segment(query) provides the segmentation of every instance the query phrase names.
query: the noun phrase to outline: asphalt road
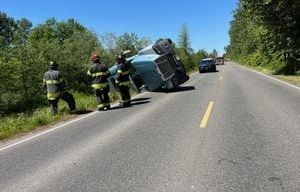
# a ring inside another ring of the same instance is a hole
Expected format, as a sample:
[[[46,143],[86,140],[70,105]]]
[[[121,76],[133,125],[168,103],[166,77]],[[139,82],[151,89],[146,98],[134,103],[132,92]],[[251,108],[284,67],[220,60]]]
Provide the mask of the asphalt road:
[[[45,192],[110,191],[134,191],[138,192],[163,191],[177,192],[200,191],[236,191],[247,192],[267,191],[271,192],[284,191],[293,192],[300,191],[300,145],[300,90],[277,81],[265,77],[232,64],[228,64],[224,66],[218,66],[218,72],[214,73],[196,74],[177,92],[165,93],[161,92],[141,94],[131,108],[116,109],[105,112],[95,112],[68,124],[34,136],[29,136],[15,144],[0,148],[0,192],[37,191]]]

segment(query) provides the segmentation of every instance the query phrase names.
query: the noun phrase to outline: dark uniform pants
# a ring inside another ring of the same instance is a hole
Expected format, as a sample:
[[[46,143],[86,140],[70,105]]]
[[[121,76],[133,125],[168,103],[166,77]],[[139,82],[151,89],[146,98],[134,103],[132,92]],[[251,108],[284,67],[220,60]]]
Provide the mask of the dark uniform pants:
[[[75,99],[74,99],[73,95],[68,92],[64,92],[60,93],[57,99],[53,100],[48,100],[51,106],[51,113],[52,115],[56,115],[58,110],[57,107],[58,109],[58,103],[59,99],[61,99],[68,103],[68,104],[70,111],[72,111],[76,109]]]
[[[104,107],[110,107],[109,93],[109,89],[107,88],[103,89],[95,89],[96,101],[97,101],[98,109],[104,109]]]
[[[128,86],[120,85],[119,88],[120,93],[122,100],[123,104],[130,104],[131,100],[130,91],[129,93],[130,87]]]

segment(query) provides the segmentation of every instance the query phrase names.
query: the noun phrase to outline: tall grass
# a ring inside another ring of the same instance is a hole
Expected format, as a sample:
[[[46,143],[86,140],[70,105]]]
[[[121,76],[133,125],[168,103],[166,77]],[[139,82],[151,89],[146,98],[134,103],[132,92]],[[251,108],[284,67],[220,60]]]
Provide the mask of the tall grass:
[[[60,100],[58,105],[59,107],[59,112],[57,116],[52,116],[49,111],[49,106],[46,107],[44,106],[38,108],[33,111],[15,114],[7,116],[0,116],[0,141],[11,137],[17,135],[32,131],[39,127],[44,126],[69,118],[74,117],[77,115],[91,112],[95,109],[97,105],[95,96],[93,94],[89,95],[82,93],[73,93],[76,101],[77,108],[77,112],[73,114],[70,114],[67,105],[64,101]],[[110,93],[111,102],[116,102],[119,98],[119,94],[115,92]]]
[[[43,126],[48,124],[52,122],[56,122],[61,119],[64,115],[67,115],[64,113],[60,113],[59,115],[55,116],[51,116],[48,110],[48,108],[42,107],[44,108],[40,108],[36,109],[33,113],[21,113],[8,116],[0,118],[0,140],[2,140],[18,134],[24,133],[32,130],[37,127]]]

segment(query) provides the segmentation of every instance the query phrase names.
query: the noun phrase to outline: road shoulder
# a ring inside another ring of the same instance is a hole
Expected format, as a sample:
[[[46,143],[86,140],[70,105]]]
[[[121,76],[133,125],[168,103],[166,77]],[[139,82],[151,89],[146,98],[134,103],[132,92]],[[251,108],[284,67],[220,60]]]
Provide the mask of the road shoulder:
[[[297,89],[300,90],[300,76],[294,76],[276,75],[271,75],[260,71],[256,69],[254,69],[248,66],[239,64],[240,63],[232,62],[230,63],[232,64],[245,69],[251,71],[260,75],[276,81],[280,82],[289,86]]]

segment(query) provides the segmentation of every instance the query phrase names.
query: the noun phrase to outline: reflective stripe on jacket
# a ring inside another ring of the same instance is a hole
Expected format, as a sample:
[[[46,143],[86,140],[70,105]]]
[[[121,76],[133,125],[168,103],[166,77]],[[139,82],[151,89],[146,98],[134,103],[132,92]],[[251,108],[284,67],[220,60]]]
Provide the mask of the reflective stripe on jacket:
[[[65,83],[59,70],[53,70],[51,69],[44,73],[43,80],[44,85],[46,85],[48,94],[49,93],[57,93],[61,91],[65,88]]]
[[[96,63],[94,64],[93,64],[87,72],[88,75],[92,77],[93,77],[92,86],[95,89],[103,89],[108,87],[108,79],[110,75],[110,73],[107,67],[103,64]]]
[[[120,86],[129,86],[131,85],[129,77],[130,69],[128,65],[123,63],[119,64],[117,66],[116,83]]]
[[[59,93],[47,93],[47,96],[48,100],[55,100],[59,97]]]
[[[120,86],[131,86],[131,82],[129,81],[122,82],[116,81],[116,83]]]
[[[108,85],[108,81],[107,83],[99,83],[97,84],[95,83],[91,85],[94,89],[102,89],[107,88],[109,84]]]

